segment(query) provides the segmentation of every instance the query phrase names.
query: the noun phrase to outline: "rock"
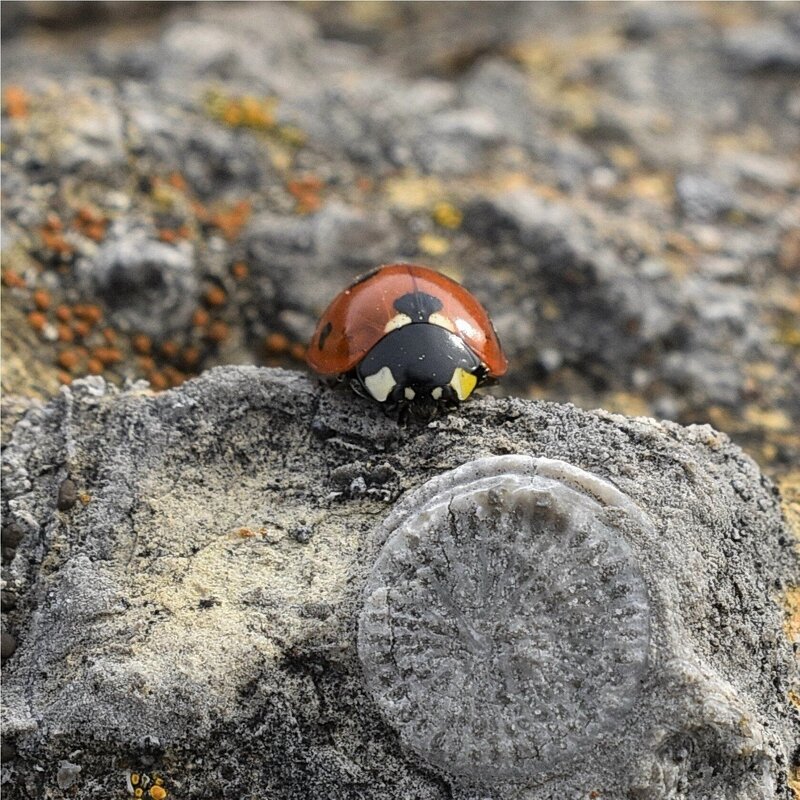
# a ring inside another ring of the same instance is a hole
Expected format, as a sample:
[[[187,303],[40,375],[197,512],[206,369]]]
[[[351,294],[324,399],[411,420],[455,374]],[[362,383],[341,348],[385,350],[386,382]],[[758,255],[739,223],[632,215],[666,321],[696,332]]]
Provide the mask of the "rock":
[[[16,749],[13,743],[3,740],[1,745],[0,758],[4,764],[11,761],[13,761],[16,756]]]
[[[243,236],[247,253],[255,274],[272,283],[282,306],[314,313],[319,313],[331,298],[358,273],[367,271],[381,263],[392,263],[400,239],[390,217],[384,212],[369,213],[338,203],[331,203],[318,213],[302,218],[265,213],[254,217]]]
[[[1,646],[0,649],[0,656],[4,660],[11,657],[15,653],[17,646],[16,638],[5,630],[0,635]]]
[[[81,771],[81,766],[72,763],[68,761],[64,760],[59,765],[56,777],[56,781],[59,788],[63,790],[67,789],[74,785],[78,778]]]
[[[18,424],[4,454],[4,518],[26,530],[10,568],[21,598],[11,615],[21,643],[4,670],[4,733],[15,741],[18,755],[3,787],[13,796],[44,796],[68,780],[78,800],[118,790],[123,762],[159,775],[165,790],[182,796],[359,797],[421,797],[573,798],[591,787],[609,797],[669,798],[679,784],[685,797],[790,798],[784,776],[794,743],[787,697],[791,656],[772,591],[790,579],[796,563],[772,486],[742,452],[715,430],[512,399],[479,398],[425,426],[402,427],[365,400],[281,370],[226,366],[164,394],[116,390],[97,378],[77,381],[41,410],[34,409]],[[65,517],[56,510],[56,487],[69,474],[92,498]],[[62,764],[63,776],[35,769],[41,763]]]
[[[115,324],[125,331],[141,332],[158,338],[185,327],[197,305],[199,294],[198,276],[194,267],[194,255],[191,245],[185,242],[174,246],[158,241],[146,229],[119,224],[112,227],[108,237],[92,260],[82,260],[78,265],[78,281],[84,290],[102,298],[109,305]]]
[[[531,259],[527,278],[517,290],[517,306],[528,293],[531,298],[550,297],[561,309],[547,332],[541,322],[537,327],[537,347],[560,350],[570,361],[601,358],[608,352],[625,353],[626,365],[651,342],[666,334],[675,321],[666,297],[662,297],[656,285],[644,281],[609,248],[603,245],[591,224],[577,216],[564,204],[547,201],[531,192],[519,190],[489,198],[476,199],[467,207],[464,224],[475,236],[498,242],[506,236]]]
[[[489,109],[474,107],[444,111],[425,120],[419,125],[420,131],[415,137],[412,147],[423,170],[435,174],[451,175],[470,174],[482,162],[485,150],[492,145],[497,145],[503,138],[501,122]]]
[[[676,179],[676,190],[681,209],[685,215],[691,219],[701,221],[711,221],[716,220],[734,207],[735,201],[734,195],[729,188],[706,176],[689,174],[683,174]]]
[[[67,478],[61,484],[59,488],[57,503],[58,510],[63,511],[69,510],[76,504],[78,497],[77,488],[75,484],[71,479]]]
[[[726,34],[723,46],[725,55],[729,58],[732,69],[743,72],[785,72],[794,74],[800,72],[800,31],[777,21],[771,21],[756,25],[751,25],[733,29]]]
[[[627,37],[636,41],[649,39],[666,33],[698,26],[703,24],[702,16],[698,8],[690,5],[659,2],[642,4],[632,4],[625,9],[624,32]]]
[[[473,107],[490,109],[502,123],[503,134],[520,143],[528,143],[535,134],[536,128],[536,110],[533,103],[527,81],[523,73],[508,63],[498,59],[487,59],[476,66],[467,77],[461,89],[465,102]]]

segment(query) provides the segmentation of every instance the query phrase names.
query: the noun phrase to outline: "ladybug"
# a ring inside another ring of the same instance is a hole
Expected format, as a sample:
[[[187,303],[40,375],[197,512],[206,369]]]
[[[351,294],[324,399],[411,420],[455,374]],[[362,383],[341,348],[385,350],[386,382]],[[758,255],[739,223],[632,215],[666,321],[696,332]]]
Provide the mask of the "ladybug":
[[[323,314],[307,349],[307,364],[325,378],[349,379],[354,391],[392,408],[407,409],[420,418],[429,418],[442,408],[452,408],[469,397],[475,388],[503,375],[507,369],[507,362],[488,314],[475,297],[459,284],[434,270],[418,265],[400,263],[382,266],[359,278],[335,298]]]

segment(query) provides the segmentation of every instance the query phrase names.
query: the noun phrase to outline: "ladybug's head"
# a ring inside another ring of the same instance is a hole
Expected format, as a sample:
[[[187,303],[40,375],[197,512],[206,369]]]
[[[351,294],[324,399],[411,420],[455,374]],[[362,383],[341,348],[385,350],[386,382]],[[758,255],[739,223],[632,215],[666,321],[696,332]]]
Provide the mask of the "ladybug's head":
[[[426,322],[404,325],[388,333],[370,350],[356,368],[356,380],[363,392],[377,401],[389,405],[405,407],[416,417],[431,418],[443,407],[454,406],[467,399],[487,373],[480,360],[461,338],[442,326]]]

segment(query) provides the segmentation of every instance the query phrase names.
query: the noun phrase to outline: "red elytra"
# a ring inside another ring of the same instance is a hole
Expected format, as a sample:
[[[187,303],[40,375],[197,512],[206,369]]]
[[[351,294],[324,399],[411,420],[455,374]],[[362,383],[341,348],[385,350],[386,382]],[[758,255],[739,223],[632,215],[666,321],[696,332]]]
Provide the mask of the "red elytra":
[[[340,375],[352,371],[378,341],[387,334],[387,324],[398,314],[394,303],[405,295],[421,293],[437,298],[443,304],[439,314],[452,324],[452,329],[480,359],[486,367],[489,377],[500,377],[507,371],[508,363],[487,312],[475,297],[457,282],[431,269],[417,265],[401,263],[382,266],[361,277],[336,297],[322,315],[307,350],[306,363],[322,376]]]

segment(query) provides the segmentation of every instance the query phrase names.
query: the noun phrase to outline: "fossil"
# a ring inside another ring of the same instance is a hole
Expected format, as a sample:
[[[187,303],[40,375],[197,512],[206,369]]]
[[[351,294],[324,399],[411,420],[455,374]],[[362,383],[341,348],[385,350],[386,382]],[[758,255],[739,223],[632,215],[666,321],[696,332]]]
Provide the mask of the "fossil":
[[[404,747],[431,765],[469,781],[537,784],[565,771],[600,740],[614,735],[634,704],[647,669],[650,638],[650,601],[628,533],[649,525],[647,518],[614,485],[564,462],[518,456],[501,456],[472,461],[425,484],[397,506],[378,532],[384,542],[366,585],[357,644],[368,689],[388,724],[396,730]]]

